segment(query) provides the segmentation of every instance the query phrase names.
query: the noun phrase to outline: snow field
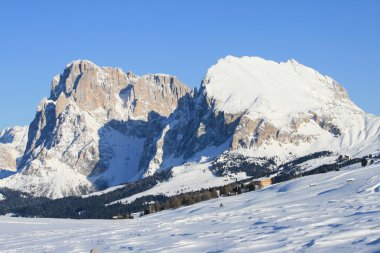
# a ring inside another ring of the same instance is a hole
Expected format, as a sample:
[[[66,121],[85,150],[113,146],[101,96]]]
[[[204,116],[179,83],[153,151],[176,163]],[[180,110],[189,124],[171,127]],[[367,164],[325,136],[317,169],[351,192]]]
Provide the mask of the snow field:
[[[349,169],[329,173],[300,178],[271,186],[261,190],[232,197],[220,198],[173,210],[168,210],[133,220],[80,220],[32,219],[0,217],[0,251],[5,253],[16,252],[87,252],[96,247],[102,252],[336,252],[375,252],[380,250],[380,164],[362,168]]]

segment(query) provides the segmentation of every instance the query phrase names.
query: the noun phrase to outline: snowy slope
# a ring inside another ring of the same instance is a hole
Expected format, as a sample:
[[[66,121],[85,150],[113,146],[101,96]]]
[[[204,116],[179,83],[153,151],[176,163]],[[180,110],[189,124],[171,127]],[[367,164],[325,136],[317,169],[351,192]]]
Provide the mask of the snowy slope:
[[[269,187],[262,190],[231,197],[217,199],[174,210],[169,210],[132,220],[117,220],[113,221],[95,220],[25,219],[21,218],[0,217],[0,251],[5,253],[16,252],[88,252],[95,247],[102,252],[311,252],[377,252],[380,248],[380,164],[362,168],[349,168],[345,170],[301,178]],[[354,178],[353,182],[346,181]],[[310,183],[317,186],[310,187]],[[223,202],[223,207],[218,206]]]
[[[203,188],[209,188],[219,186],[230,183],[243,179],[247,178],[246,173],[241,173],[231,176],[217,177],[208,169],[211,163],[207,162],[198,164],[196,163],[188,163],[182,166],[175,167],[172,169],[173,173],[173,177],[166,182],[159,183],[149,190],[138,193],[129,197],[118,200],[108,204],[113,204],[117,202],[126,203],[132,203],[136,199],[143,196],[152,195],[163,195],[170,196],[177,195],[181,193],[195,191],[200,190]]]
[[[299,63],[294,60],[279,63],[257,57],[244,57],[240,58],[231,56],[227,56],[209,69],[206,76],[206,90],[209,96],[216,100],[218,109],[227,113],[235,114],[244,112],[248,110],[248,114],[254,118],[258,116],[262,116],[276,121],[277,124],[285,124],[280,120],[286,120],[289,116],[300,112],[315,111],[330,103],[339,103],[354,106],[349,100],[347,94],[341,86],[328,76],[324,76],[314,70]],[[340,92],[341,100],[335,94],[337,88]],[[356,110],[361,111],[358,107],[354,107]]]

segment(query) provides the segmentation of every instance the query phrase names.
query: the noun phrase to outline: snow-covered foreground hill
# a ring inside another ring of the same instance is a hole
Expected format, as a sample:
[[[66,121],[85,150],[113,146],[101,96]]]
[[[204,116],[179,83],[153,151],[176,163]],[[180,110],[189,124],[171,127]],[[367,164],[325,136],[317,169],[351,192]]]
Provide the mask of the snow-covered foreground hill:
[[[169,210],[132,220],[80,220],[32,219],[0,217],[0,252],[87,252],[96,247],[102,252],[275,252],[380,252],[380,164],[364,167],[351,167],[340,171],[300,178],[275,185],[261,190],[232,197],[221,198],[174,210]]]

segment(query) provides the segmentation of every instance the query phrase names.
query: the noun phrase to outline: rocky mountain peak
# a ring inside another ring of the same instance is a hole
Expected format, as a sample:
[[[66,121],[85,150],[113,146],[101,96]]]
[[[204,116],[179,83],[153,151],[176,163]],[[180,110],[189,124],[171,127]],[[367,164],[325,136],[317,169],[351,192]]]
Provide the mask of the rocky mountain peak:
[[[175,109],[180,98],[189,92],[190,88],[183,84],[174,76],[159,74],[148,74],[150,75],[145,75],[138,79],[136,81],[132,86],[127,87],[123,94],[123,98],[126,103],[130,103],[133,109],[133,116],[136,118],[147,119],[149,113],[153,111],[162,116],[169,116]]]
[[[154,119],[163,119],[170,116],[177,109],[178,101],[191,90],[172,75],[157,74],[145,75],[140,77],[130,72],[126,73],[119,68],[105,67],[100,67],[89,61],[80,60],[69,63],[62,73],[53,79],[51,87],[51,96],[42,100],[38,108],[35,118],[31,123],[24,155],[19,165],[20,174],[7,178],[11,183],[6,185],[21,185],[22,188],[55,198],[68,195],[77,195],[95,188],[126,182],[138,177],[141,167],[139,161],[145,151],[142,147],[149,137],[150,121]],[[27,179],[34,176],[42,177],[46,180],[56,180],[57,187],[52,189],[47,185],[35,184]],[[73,183],[71,175],[76,175],[80,180]],[[159,129],[159,123],[152,130]]]
[[[61,75],[55,77],[52,82],[50,99],[57,102],[59,112],[63,111],[70,101],[75,103],[80,109],[85,110],[91,113],[103,114],[107,119],[114,118],[123,118],[134,117],[146,119],[149,112],[154,111],[162,115],[168,116],[174,109],[179,98],[190,90],[187,86],[183,84],[174,76],[162,74],[152,74],[139,77],[131,72],[125,73],[120,68],[104,67],[99,67],[90,61],[84,60],[78,60],[69,63]]]
[[[69,96],[76,87],[78,83],[79,79],[83,73],[96,70],[100,71],[99,67],[90,61],[86,60],[76,60],[66,65],[66,67],[62,74],[55,76],[52,81],[51,86],[51,93],[50,100],[56,100],[59,96],[62,92],[63,93],[68,96]]]

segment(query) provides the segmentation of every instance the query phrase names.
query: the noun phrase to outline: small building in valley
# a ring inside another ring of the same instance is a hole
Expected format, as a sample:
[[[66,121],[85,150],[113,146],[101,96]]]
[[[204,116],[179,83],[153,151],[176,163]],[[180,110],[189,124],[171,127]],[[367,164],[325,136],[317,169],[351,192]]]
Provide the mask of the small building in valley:
[[[270,178],[260,178],[262,179],[257,179],[250,182],[251,184],[255,185],[256,190],[257,189],[260,189],[267,186],[272,185],[272,179]]]

